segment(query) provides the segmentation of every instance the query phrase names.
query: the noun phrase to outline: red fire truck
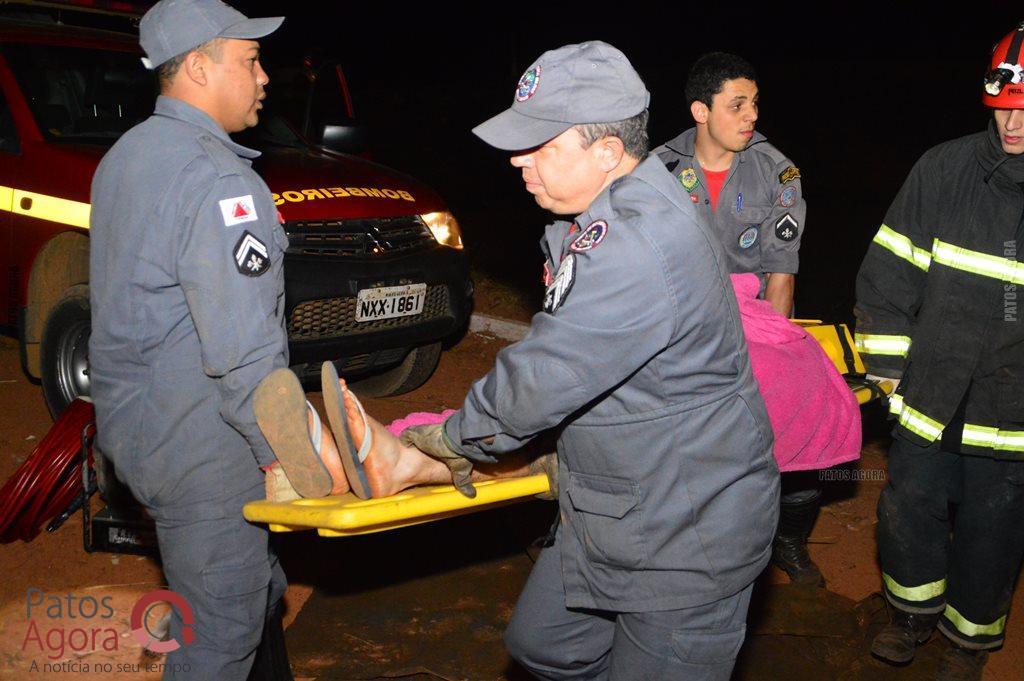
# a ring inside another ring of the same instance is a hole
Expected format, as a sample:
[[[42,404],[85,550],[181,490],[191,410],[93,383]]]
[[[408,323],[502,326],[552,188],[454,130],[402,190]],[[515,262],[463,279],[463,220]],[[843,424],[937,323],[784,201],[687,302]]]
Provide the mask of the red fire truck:
[[[302,377],[316,372],[322,360],[334,360],[344,376],[367,377],[360,383],[367,394],[393,394],[413,389],[428,378],[437,364],[443,341],[463,328],[470,311],[472,289],[458,224],[435,191],[411,178],[363,158],[326,149],[330,139],[345,139],[345,126],[319,126],[316,147],[273,108],[274,81],[260,125],[243,141],[264,151],[254,166],[273,191],[290,240],[285,262],[287,323],[292,366]],[[151,114],[156,92],[155,76],[142,67],[136,35],[66,25],[37,12],[31,3],[19,13],[0,15],[0,302],[0,324],[19,338],[25,372],[41,381],[48,408],[56,416],[75,396],[89,394],[88,347],[90,324],[88,291],[89,193],[92,175],[102,155],[124,131]]]

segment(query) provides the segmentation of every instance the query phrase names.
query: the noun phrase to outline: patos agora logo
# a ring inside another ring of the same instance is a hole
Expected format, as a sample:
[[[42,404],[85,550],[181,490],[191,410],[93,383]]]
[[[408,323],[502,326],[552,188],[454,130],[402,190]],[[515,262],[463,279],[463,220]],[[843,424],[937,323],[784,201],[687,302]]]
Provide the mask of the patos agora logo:
[[[171,590],[155,590],[144,595],[136,603],[131,613],[130,619],[131,633],[134,639],[151,652],[160,654],[171,652],[178,649],[183,645],[189,645],[194,641],[195,635],[193,630],[194,620],[194,614],[190,605],[185,598]],[[149,630],[147,622],[147,616],[152,608],[160,603],[168,603],[177,609],[182,619],[181,641],[171,638],[164,640]]]

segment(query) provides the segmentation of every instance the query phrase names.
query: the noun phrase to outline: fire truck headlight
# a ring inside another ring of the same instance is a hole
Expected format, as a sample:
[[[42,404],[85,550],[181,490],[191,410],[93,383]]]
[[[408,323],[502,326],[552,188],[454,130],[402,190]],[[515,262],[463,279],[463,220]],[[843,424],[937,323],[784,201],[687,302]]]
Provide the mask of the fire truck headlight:
[[[461,250],[463,246],[459,225],[453,214],[447,211],[424,214],[420,216],[429,228],[437,242],[442,245]]]

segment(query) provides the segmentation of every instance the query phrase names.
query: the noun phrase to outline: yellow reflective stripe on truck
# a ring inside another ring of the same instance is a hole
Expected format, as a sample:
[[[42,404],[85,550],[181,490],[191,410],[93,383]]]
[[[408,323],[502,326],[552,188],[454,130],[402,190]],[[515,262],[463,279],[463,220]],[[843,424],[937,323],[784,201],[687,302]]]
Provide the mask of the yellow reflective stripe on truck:
[[[927,250],[915,246],[909,238],[897,232],[883,223],[873,241],[922,270],[928,271],[932,257]]]
[[[911,340],[908,336],[855,333],[855,346],[860,353],[865,354],[899,356],[906,357],[909,351]]]
[[[986,254],[953,245],[934,239],[931,258],[938,263],[953,268],[1015,284],[1024,284],[1024,264],[1008,258]]]
[[[4,186],[0,186],[0,209],[26,216],[50,221],[62,224],[89,229],[90,204],[49,195],[32,192]]]

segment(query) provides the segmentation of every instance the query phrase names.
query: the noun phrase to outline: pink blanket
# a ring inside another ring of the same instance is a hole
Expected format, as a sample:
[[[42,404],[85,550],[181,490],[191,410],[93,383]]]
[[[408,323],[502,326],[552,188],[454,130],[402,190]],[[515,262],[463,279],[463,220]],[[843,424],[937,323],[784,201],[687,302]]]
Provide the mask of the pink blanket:
[[[765,402],[775,436],[774,455],[781,471],[823,469],[859,458],[861,443],[861,426],[859,406],[852,392],[816,340],[776,311],[767,301],[758,299],[759,281],[754,274],[735,274],[731,276],[754,374]],[[407,427],[442,422],[455,411],[449,409],[441,413],[415,412],[388,425],[388,430],[397,436]]]
[[[441,413],[421,412],[414,412],[392,422],[386,426],[387,430],[397,437],[407,428],[420,425],[427,425],[440,423],[447,419],[450,415],[454,414],[456,410],[448,409]]]
[[[775,436],[774,455],[781,471],[822,469],[859,458],[861,443],[861,426],[859,406],[852,392],[817,341],[804,330],[790,322],[766,301],[758,299],[759,281],[754,274],[732,274],[731,278],[738,303],[754,375],[764,398]]]

